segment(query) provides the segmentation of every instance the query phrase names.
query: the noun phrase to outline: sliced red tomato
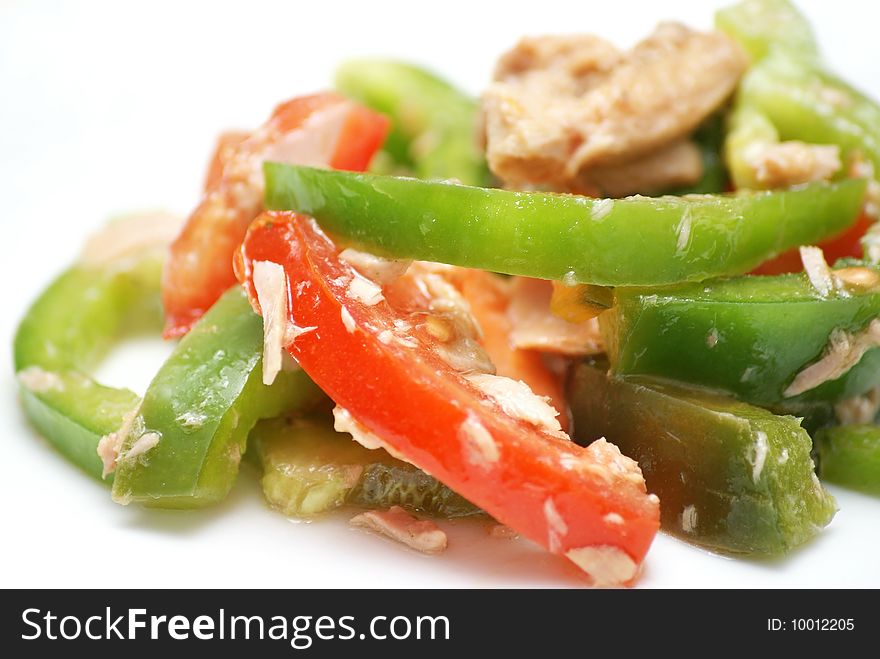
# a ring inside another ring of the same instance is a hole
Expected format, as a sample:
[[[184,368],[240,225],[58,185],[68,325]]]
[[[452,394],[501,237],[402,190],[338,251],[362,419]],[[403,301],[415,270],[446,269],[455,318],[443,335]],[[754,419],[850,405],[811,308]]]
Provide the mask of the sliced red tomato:
[[[220,143],[216,160],[209,173],[204,197],[173,244],[163,274],[163,301],[166,318],[165,337],[183,335],[235,280],[231,265],[233,254],[240,245],[249,224],[262,210],[263,178],[261,168],[265,160],[356,170],[365,169],[383,141],[389,126],[387,118],[360,106],[333,92],[293,99],[279,105],[268,122],[233,147]]]
[[[848,257],[858,258],[862,256],[863,250],[860,240],[873,222],[864,212],[858,219],[854,225],[841,234],[825,241],[820,242],[818,246],[822,248],[825,255],[826,261],[833,264],[837,259]],[[753,270],[750,274],[763,275],[773,275],[800,272],[804,269],[798,249],[794,249],[783,253],[765,262]]]
[[[235,264],[237,277],[243,282],[255,309],[259,311],[252,279],[254,263],[265,261],[279,264],[286,272],[290,323],[315,330],[300,332],[287,349],[307,373],[331,398],[399,455],[426,471],[512,528],[556,554],[565,555],[591,575],[597,584],[619,584],[631,582],[659,527],[658,499],[647,493],[638,465],[602,439],[583,449],[560,431],[549,431],[522,415],[514,416],[507,400],[489,394],[469,376],[454,369],[441,356],[442,346],[426,325],[414,323],[412,314],[399,311],[400,300],[361,300],[351,283],[358,275],[338,254],[338,249],[312,219],[291,213],[264,213],[250,228]]]

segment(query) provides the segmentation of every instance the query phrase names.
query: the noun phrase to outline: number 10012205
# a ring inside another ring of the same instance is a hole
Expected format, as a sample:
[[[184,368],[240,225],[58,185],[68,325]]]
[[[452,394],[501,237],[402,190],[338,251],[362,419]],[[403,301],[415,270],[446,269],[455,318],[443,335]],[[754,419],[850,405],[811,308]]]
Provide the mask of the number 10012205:
[[[775,618],[769,618],[767,621],[767,627],[768,631],[851,631],[855,629],[854,618],[794,618],[786,620]]]

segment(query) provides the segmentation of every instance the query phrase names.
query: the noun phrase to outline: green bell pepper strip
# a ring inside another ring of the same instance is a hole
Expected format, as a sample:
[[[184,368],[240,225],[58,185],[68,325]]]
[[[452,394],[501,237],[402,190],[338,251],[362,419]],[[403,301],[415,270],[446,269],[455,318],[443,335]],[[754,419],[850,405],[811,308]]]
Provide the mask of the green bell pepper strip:
[[[819,473],[823,480],[874,495],[880,495],[880,427],[873,425],[853,425],[824,428],[815,435],[815,448],[818,458]]]
[[[839,145],[844,159],[859,153],[872,162],[876,171],[880,171],[880,106],[872,100],[832,74],[823,70],[814,62],[795,57],[782,50],[771,53],[763,60],[749,70],[741,82],[736,101],[738,106],[749,108],[764,115],[775,126],[781,140],[799,140],[810,143]]]
[[[819,49],[813,31],[809,23],[790,0],[745,0],[718,11],[715,16],[716,28],[724,32],[736,40],[748,53],[753,61],[759,61],[771,51],[782,49],[804,58],[819,58]]]
[[[805,18],[786,0],[749,0],[721,11],[716,16],[717,27],[739,41],[752,55],[755,63],[740,82],[725,148],[725,156],[737,187],[760,188],[748,163],[748,152],[756,145],[792,140],[815,144],[837,145],[840,149],[844,166],[855,157],[865,158],[872,163],[875,171],[880,171],[880,105],[824,69],[815,39]]]
[[[337,69],[335,83],[340,91],[371,108],[390,116],[393,126],[384,148],[400,166],[409,168],[421,179],[456,179],[467,185],[487,185],[490,179],[485,159],[478,145],[476,128],[477,106],[476,101],[428,71],[406,63],[379,59],[362,59],[346,62]]]
[[[855,180],[832,184],[821,183],[787,191],[748,193],[735,196],[637,197],[615,200],[600,200],[572,195],[518,192],[266,163],[266,206],[271,209],[292,210],[313,215],[326,230],[355,245],[384,256],[420,259],[531,277],[613,286],[654,285],[702,279],[721,274],[745,272],[782,250],[836,234],[854,222],[864,197],[865,181]]]
[[[233,485],[249,432],[259,419],[308,408],[324,396],[301,370],[280,371],[271,387],[264,386],[261,377],[263,335],[261,318],[253,312],[242,290],[237,286],[228,291],[181,341],[149,385],[131,432],[123,441],[113,486],[113,500],[123,504],[134,502],[162,508],[196,508],[222,501]],[[131,450],[150,433],[155,433],[147,451]]]
[[[482,513],[478,508],[429,475],[410,464],[393,458],[383,449],[369,450],[352,440],[350,435],[333,431],[332,422],[311,418],[300,418],[293,420],[281,418],[259,422],[248,440],[253,446],[263,471],[262,486],[265,498],[272,507],[289,516],[305,517],[328,511],[345,505],[373,509],[399,505],[414,511],[446,518],[469,516]]]
[[[69,460],[95,478],[100,478],[103,467],[96,451],[101,437],[119,428],[125,415],[138,404],[139,398],[133,391],[102,386],[89,375],[113,344],[124,336],[150,330],[160,331],[162,322],[160,292],[162,258],[154,251],[139,257],[100,265],[77,264],[58,277],[36,300],[20,323],[14,341],[14,359],[24,411],[30,422]]]
[[[880,317],[880,287],[851,288],[821,297],[802,273],[776,276],[748,276],[660,289],[615,289],[614,306],[599,317],[613,371],[622,375],[643,375],[667,378],[726,392],[746,402],[762,406],[800,412],[797,405],[815,402],[833,402],[859,395],[880,384],[880,348],[870,348],[853,367],[838,377],[800,392],[801,387],[790,388],[798,374],[823,357],[835,332],[841,330],[853,336],[865,330],[873,319]]]
[[[780,417],[762,409],[706,392],[655,379],[609,377],[603,365],[586,362],[574,369],[569,388],[576,442],[587,444],[603,435],[640,464],[649,490],[661,499],[661,525],[665,531],[688,541],[723,552],[772,555],[782,554],[810,539],[831,520],[837,507],[833,498],[818,482],[810,456],[811,439],[795,417]]]

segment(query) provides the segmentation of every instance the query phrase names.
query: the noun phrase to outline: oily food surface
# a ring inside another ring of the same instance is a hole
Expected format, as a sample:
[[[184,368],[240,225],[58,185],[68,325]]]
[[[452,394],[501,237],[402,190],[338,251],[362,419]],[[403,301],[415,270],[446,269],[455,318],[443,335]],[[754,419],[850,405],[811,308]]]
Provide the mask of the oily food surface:
[[[317,327],[316,331],[301,335],[290,346],[291,353],[318,384],[378,439],[497,518],[557,553],[592,545],[616,545],[640,562],[657,525],[657,500],[647,495],[637,465],[604,442],[583,450],[561,432],[545,401],[533,395],[524,384],[489,374],[463,373],[443,357],[441,339],[427,327],[430,316],[423,313],[421,322],[409,313],[421,295],[416,281],[411,297],[392,287],[383,288],[384,299],[372,305],[347,295],[356,271],[337,257],[338,250],[311,220],[288,213],[271,213],[249,231],[237,269],[254,297],[250,282],[252,263],[274,259],[285,267],[294,296],[291,312],[294,322]],[[613,511],[626,522],[622,525],[605,519]],[[554,515],[544,514],[551,505]]]

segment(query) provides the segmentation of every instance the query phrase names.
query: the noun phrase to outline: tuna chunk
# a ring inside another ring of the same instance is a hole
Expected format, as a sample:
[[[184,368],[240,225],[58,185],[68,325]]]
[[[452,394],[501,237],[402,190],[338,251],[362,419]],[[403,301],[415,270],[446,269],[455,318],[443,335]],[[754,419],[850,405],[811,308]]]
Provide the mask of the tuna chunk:
[[[591,36],[542,37],[524,40],[499,60],[495,81],[483,95],[482,106],[487,155],[491,171],[512,187],[590,188],[617,195],[694,182],[703,173],[695,147],[686,140],[695,128],[729,98],[747,65],[747,57],[736,44],[720,32],[701,33],[675,23],[664,23],[629,52],[622,53],[606,42]]]

